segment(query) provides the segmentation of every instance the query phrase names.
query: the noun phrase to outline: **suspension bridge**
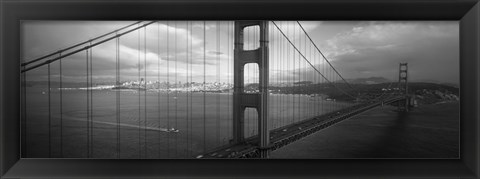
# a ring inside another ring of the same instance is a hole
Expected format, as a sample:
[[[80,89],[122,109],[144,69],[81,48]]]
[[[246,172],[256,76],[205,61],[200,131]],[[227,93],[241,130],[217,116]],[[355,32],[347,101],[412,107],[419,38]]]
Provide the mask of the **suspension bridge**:
[[[139,21],[104,34],[33,59],[25,59],[21,65],[22,83],[22,156],[101,158],[267,158],[271,152],[316,132],[376,107],[391,104],[398,105],[399,110],[408,111],[412,101],[408,91],[408,68],[406,63],[399,64],[398,81],[384,86],[387,90],[370,93],[364,87],[349,83],[333,65],[315,43],[299,21],[236,21],[232,22],[178,21]],[[40,97],[31,97],[32,89],[28,87],[29,80],[39,76],[46,77]],[[43,139],[38,140],[29,133],[33,125],[44,126]],[[109,87],[99,87],[101,75],[113,76]],[[72,76],[83,83],[81,87],[73,87],[71,82]],[[72,68],[85,70],[83,74],[72,74]],[[32,98],[42,98],[41,102],[31,102]],[[36,140],[42,147],[31,147]],[[106,70],[96,66],[109,66]],[[110,59],[107,64],[100,59]],[[79,130],[72,130],[74,123]],[[73,139],[79,145],[71,144]]]

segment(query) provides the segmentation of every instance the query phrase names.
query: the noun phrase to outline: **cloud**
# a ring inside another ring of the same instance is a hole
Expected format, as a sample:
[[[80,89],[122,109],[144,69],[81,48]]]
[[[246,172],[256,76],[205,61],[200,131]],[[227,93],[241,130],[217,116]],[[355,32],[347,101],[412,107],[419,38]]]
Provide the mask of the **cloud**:
[[[409,74],[412,80],[421,79],[432,79],[444,82],[449,82],[458,83],[459,79],[459,43],[458,22],[368,22],[359,24],[348,31],[339,33],[319,46],[334,66],[340,69],[346,77],[360,77],[383,76],[394,80],[398,74],[398,63],[403,62],[409,62]]]
[[[233,29],[230,24],[223,22],[217,23],[207,22],[207,31],[204,32],[203,26],[203,22],[173,21],[168,22],[162,21],[130,33],[119,38],[120,44],[120,71],[125,72],[132,71],[131,74],[139,70],[146,70],[148,71],[157,70],[160,64],[160,70],[164,71],[168,68],[173,68],[171,64],[177,63],[179,71],[186,67],[186,63],[191,64],[192,68],[201,68],[197,65],[202,65],[201,70],[205,64],[207,69],[212,68],[218,64],[226,65],[225,61],[232,60],[228,55],[233,55],[233,33],[227,31]],[[46,54],[95,37],[105,33],[133,23],[134,22],[116,21],[107,22],[99,21],[25,21],[22,25],[23,32],[22,34],[23,44],[22,49],[24,59],[32,59]],[[115,73],[116,49],[115,40],[112,40],[93,48],[93,55],[95,68],[100,69],[97,75],[108,76],[109,73],[113,79]],[[64,69],[68,69],[69,75],[85,75],[85,52],[83,51],[64,59],[69,62],[64,64]],[[43,72],[31,72],[32,76],[42,73],[44,77]],[[205,37],[207,42],[203,41]]]
[[[313,39],[321,50],[344,77],[349,78],[380,76],[395,80],[398,74],[398,62],[409,62],[409,74],[412,80],[429,79],[440,81],[458,83],[459,73],[459,35],[458,22],[422,22],[418,21],[400,22],[363,22],[301,21],[302,26]],[[216,76],[218,64],[222,78],[226,80],[232,74],[230,70],[233,65],[233,22],[206,22],[205,31],[203,21],[196,21],[189,23],[185,21],[174,21],[166,22],[162,21],[124,36],[120,40],[120,69],[124,78],[135,78],[139,70],[146,70],[148,75],[154,76],[159,73],[163,75],[165,71],[177,71],[179,75],[187,72],[187,68],[193,71],[194,75],[203,76],[204,67],[207,76]],[[22,25],[22,58],[29,59],[43,55],[127,25],[134,22],[118,21],[24,21]],[[93,48],[95,74],[104,78],[113,78],[115,73],[115,42],[111,41]],[[307,41],[296,21],[274,21],[284,34],[298,47],[304,49],[303,44]],[[64,60],[64,65],[66,76],[85,75],[85,52],[81,52]],[[270,27],[270,50],[293,51],[293,48],[289,48],[276,42],[283,44],[289,44],[275,25]],[[291,66],[283,74],[294,79],[297,75]],[[283,57],[289,54],[271,55],[271,65],[280,65],[273,58]],[[245,42],[246,46],[258,46],[258,36],[250,35],[252,39],[257,38],[256,42]],[[31,73],[33,77],[38,74],[45,76],[44,72],[37,71]],[[53,72],[57,68],[52,64]],[[318,59],[314,63],[320,64]],[[306,50],[302,53],[312,52]]]

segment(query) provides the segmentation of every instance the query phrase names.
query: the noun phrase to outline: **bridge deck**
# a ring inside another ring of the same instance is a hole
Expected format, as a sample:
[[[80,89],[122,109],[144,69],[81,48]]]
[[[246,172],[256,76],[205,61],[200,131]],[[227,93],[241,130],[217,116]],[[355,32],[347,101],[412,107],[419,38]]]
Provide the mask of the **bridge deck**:
[[[271,144],[269,148],[263,149],[272,151],[282,147],[316,132],[322,129],[326,128],[351,117],[366,111],[382,104],[382,102],[385,104],[403,99],[403,97],[394,97],[382,101],[360,104],[312,118],[295,123],[279,128],[275,129],[270,132],[270,140]],[[260,150],[257,145],[258,141],[258,136],[255,136],[248,138],[242,143],[232,144],[220,147],[203,155],[196,156],[198,158],[244,158],[257,157]]]

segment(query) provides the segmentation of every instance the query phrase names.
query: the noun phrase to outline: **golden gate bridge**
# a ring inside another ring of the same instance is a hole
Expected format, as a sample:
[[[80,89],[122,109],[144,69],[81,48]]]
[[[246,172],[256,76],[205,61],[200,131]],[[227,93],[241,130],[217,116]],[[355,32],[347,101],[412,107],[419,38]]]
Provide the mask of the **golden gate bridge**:
[[[52,157],[71,157],[65,143],[69,142],[65,135],[71,127],[65,124],[70,119],[65,113],[64,104],[72,102],[64,86],[64,79],[68,70],[63,69],[69,60],[83,60],[85,72],[82,76],[86,85],[81,110],[85,112],[76,120],[82,123],[80,134],[82,146],[74,150],[83,150],[81,158],[94,158],[103,145],[98,138],[103,133],[100,125],[115,126],[108,129],[115,132],[107,140],[114,144],[114,158],[124,158],[124,153],[137,153],[136,158],[268,158],[270,152],[370,109],[395,102],[400,110],[408,111],[411,99],[408,93],[408,68],[406,63],[399,64],[399,82],[389,84],[388,88],[395,88],[399,90],[383,91],[373,95],[365,95],[361,88],[349,83],[333,65],[314,42],[300,22],[296,21],[252,21],[204,22],[181,21],[177,22],[140,21],[31,60],[22,60],[21,69],[23,81],[22,94],[22,155],[28,155],[32,149],[28,147],[28,122],[40,117],[29,114],[30,105],[27,93],[28,74],[35,70],[44,72],[47,78],[44,104],[46,116],[42,119],[48,127],[46,148],[39,156]],[[95,78],[96,48],[107,43],[114,43],[114,49],[107,54],[114,59],[111,63],[114,68],[114,113],[108,117],[99,115],[101,106],[94,104],[101,100],[94,94]],[[122,61],[137,60],[136,74],[137,83],[128,89],[136,89],[134,109],[124,110],[125,103],[133,104],[133,98],[123,99]],[[219,93],[211,93],[206,80],[215,81],[212,86],[219,88],[221,79],[226,73],[234,77],[227,80],[233,84],[233,92],[228,86],[226,99]],[[136,34],[136,59],[123,56],[122,40]],[[147,70],[148,53],[157,53],[157,61],[155,73]],[[207,23],[216,28],[214,34],[207,34]],[[207,52],[207,44],[215,44],[215,53]],[[161,87],[161,78],[167,78],[166,87]],[[138,146],[122,139],[125,135]],[[133,129],[138,131],[134,137],[129,132]],[[201,43],[194,42],[194,36],[200,38]],[[180,43],[179,33],[185,37]],[[147,80],[158,80],[149,84]],[[180,26],[186,30],[179,32]],[[147,30],[157,32],[152,35]],[[316,98],[323,102],[313,102]],[[148,50],[149,46],[157,51]],[[193,33],[197,25],[197,34]],[[186,80],[183,85],[179,80]]]

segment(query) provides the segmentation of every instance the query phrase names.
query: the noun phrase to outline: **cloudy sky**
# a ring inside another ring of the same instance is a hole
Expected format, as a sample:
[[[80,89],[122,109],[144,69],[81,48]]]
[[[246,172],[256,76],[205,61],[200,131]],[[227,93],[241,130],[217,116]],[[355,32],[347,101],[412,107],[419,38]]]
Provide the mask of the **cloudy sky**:
[[[314,42],[337,70],[347,79],[375,77],[382,77],[392,80],[398,80],[398,62],[409,62],[409,76],[411,81],[424,81],[459,84],[459,29],[457,21],[390,21],[386,22],[378,21],[305,21],[301,23]],[[185,21],[167,22],[162,21],[120,37],[120,72],[122,81],[138,79],[139,70],[142,78],[146,72],[147,80],[173,81],[175,80],[185,82],[189,78],[200,83],[205,75],[207,82],[231,82],[233,67],[233,29],[232,22],[208,22],[198,21],[189,23]],[[69,46],[133,23],[132,21],[24,21],[22,25],[22,58],[28,61],[43,55]],[[286,61],[291,59],[285,56],[287,50],[296,53],[294,49],[285,48],[286,42],[274,25],[270,25],[270,52],[271,78],[280,77],[287,80],[283,74],[292,74],[292,78],[301,73],[288,73],[300,69],[306,72],[313,71],[306,63],[295,66]],[[116,44],[114,39],[92,49],[94,81],[112,81],[115,75]],[[319,70],[325,64],[318,56],[310,55],[316,53],[305,37],[299,35],[300,29],[295,22],[275,22],[284,33]],[[79,53],[62,60],[64,80],[77,81],[84,79],[86,70],[86,52]],[[46,80],[46,66],[27,72],[29,80]],[[250,43],[259,37],[252,34],[256,28],[246,29],[245,40],[245,49],[254,49],[259,43]],[[252,80],[256,76],[254,68],[250,66],[245,69],[248,75],[245,80]],[[52,78],[58,77],[58,63],[51,63]]]

